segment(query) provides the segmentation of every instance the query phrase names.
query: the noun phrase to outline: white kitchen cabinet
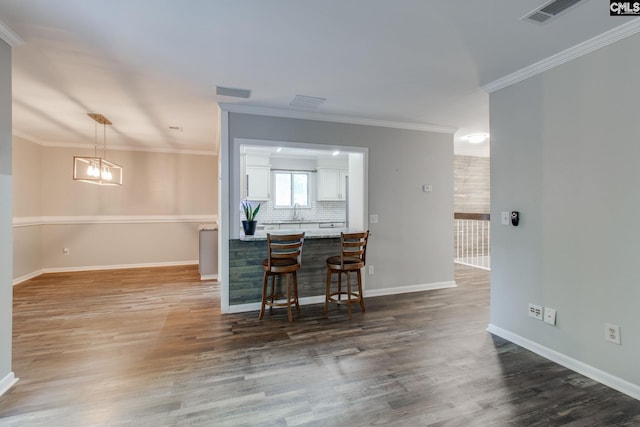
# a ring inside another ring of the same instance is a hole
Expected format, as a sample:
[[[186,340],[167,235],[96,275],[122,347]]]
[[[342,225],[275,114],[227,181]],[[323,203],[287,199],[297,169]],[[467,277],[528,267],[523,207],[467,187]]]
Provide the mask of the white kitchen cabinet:
[[[269,166],[252,166],[246,165],[246,198],[250,200],[263,201],[269,200],[270,196],[270,178],[271,172]]]
[[[317,201],[341,201],[346,200],[346,179],[348,175],[348,171],[343,169],[318,169],[317,174]]]

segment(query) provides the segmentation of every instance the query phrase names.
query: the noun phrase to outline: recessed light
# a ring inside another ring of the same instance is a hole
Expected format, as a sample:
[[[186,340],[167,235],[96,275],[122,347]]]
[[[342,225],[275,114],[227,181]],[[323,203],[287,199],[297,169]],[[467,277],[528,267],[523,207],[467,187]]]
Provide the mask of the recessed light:
[[[486,133],[473,133],[475,134],[470,134],[463,137],[461,138],[464,140],[472,144],[477,144],[482,143],[488,140],[490,134]]]

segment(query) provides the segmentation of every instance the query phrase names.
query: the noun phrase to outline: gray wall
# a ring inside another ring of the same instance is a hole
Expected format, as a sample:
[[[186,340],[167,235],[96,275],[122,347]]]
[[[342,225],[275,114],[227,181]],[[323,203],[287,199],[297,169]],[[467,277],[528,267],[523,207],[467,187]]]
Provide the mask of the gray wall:
[[[11,47],[0,39],[0,197],[1,201],[0,206],[0,381],[6,378],[11,372],[12,342],[12,298],[13,294],[12,283],[12,171],[12,141],[11,133],[12,129],[11,106]]]
[[[632,219],[640,209],[639,184],[640,85],[636,84],[640,71],[640,58],[637,54],[640,35],[636,35],[490,95],[491,132],[492,252],[491,324],[638,386],[639,386],[640,323],[637,306],[640,299],[640,271],[637,267],[640,230]],[[557,327],[551,326],[526,316],[528,302],[557,309]],[[622,346],[605,342],[604,322],[621,325]],[[500,225],[500,211],[520,210],[521,222],[518,228]]]
[[[375,266],[375,275],[366,277],[366,287],[370,290],[453,281],[453,246],[451,236],[453,225],[453,136],[448,134],[296,119],[269,117],[235,113],[229,113],[229,128],[230,140],[241,138],[362,147],[369,147],[369,214],[379,214],[379,224],[369,224],[372,235],[367,255],[367,264]],[[433,193],[422,192],[422,184],[433,184]]]

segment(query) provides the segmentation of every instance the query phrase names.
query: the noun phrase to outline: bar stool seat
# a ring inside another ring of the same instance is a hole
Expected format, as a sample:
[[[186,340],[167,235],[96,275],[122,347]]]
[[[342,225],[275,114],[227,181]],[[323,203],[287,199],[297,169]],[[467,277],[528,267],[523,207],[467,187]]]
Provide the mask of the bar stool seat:
[[[339,305],[347,305],[349,316],[351,316],[351,305],[358,303],[360,305],[362,312],[366,312],[362,287],[361,269],[366,265],[366,249],[369,233],[369,231],[357,233],[341,233],[341,251],[340,255],[331,256],[326,259],[327,269],[326,288],[325,297],[324,314],[327,315],[329,303],[335,303]],[[357,292],[352,291],[350,273],[356,272]],[[338,284],[337,291],[332,291],[331,287],[333,274],[338,274]],[[347,278],[347,291],[342,290],[342,276],[344,273]]]
[[[269,305],[271,313],[274,307],[287,307],[288,320],[293,322],[293,318],[291,306],[294,305],[299,313],[300,311],[297,283],[297,271],[301,268],[302,250],[304,239],[304,233],[283,235],[267,233],[267,258],[263,260],[262,265],[264,271],[261,307],[259,315],[260,320],[263,318],[266,306]],[[276,295],[276,278],[283,276],[285,279],[285,289],[283,295]],[[271,289],[268,293],[268,287],[269,277],[271,277]]]

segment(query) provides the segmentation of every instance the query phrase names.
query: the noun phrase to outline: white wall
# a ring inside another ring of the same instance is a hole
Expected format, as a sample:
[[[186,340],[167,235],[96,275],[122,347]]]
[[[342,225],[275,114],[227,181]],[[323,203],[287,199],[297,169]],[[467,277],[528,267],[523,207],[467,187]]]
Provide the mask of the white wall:
[[[198,223],[215,221],[217,208],[217,156],[126,151],[110,151],[109,158],[124,167],[124,185],[120,187],[104,187],[72,180],[72,160],[74,155],[90,155],[92,150],[41,146],[20,138],[14,138],[13,168],[14,172],[14,280],[19,281],[42,272],[94,268],[108,268],[147,265],[166,265],[198,262]],[[63,255],[63,248],[69,248],[69,255]]]
[[[448,134],[308,120],[229,113],[229,141],[238,138],[347,146],[368,148],[369,158],[368,181],[368,213],[379,215],[379,223],[368,225],[372,233],[367,253],[367,263],[375,266],[375,275],[366,277],[366,289],[372,291],[440,283],[453,283],[453,136]],[[433,184],[433,193],[422,193],[422,184]],[[230,162],[240,162],[231,155]]]
[[[12,128],[11,105],[11,47],[0,39],[0,197],[1,201],[0,206],[0,395],[13,383],[12,362],[12,299],[13,295],[12,282],[12,209],[11,197],[12,191],[12,145],[11,134]]]
[[[637,363],[640,350],[640,323],[637,304],[640,299],[640,272],[637,267],[640,230],[635,223],[635,215],[640,209],[638,161],[640,154],[638,113],[640,109],[640,58],[637,54],[640,35],[635,35],[537,76],[491,94],[491,169],[492,259],[491,324],[513,338],[556,355],[572,367],[582,367],[600,380],[640,398],[640,370]],[[555,308],[557,312],[557,326],[551,326],[526,316],[529,303]],[[605,342],[604,322],[620,325],[622,341],[620,346]],[[521,211],[521,222],[518,228],[499,225],[500,211]]]

